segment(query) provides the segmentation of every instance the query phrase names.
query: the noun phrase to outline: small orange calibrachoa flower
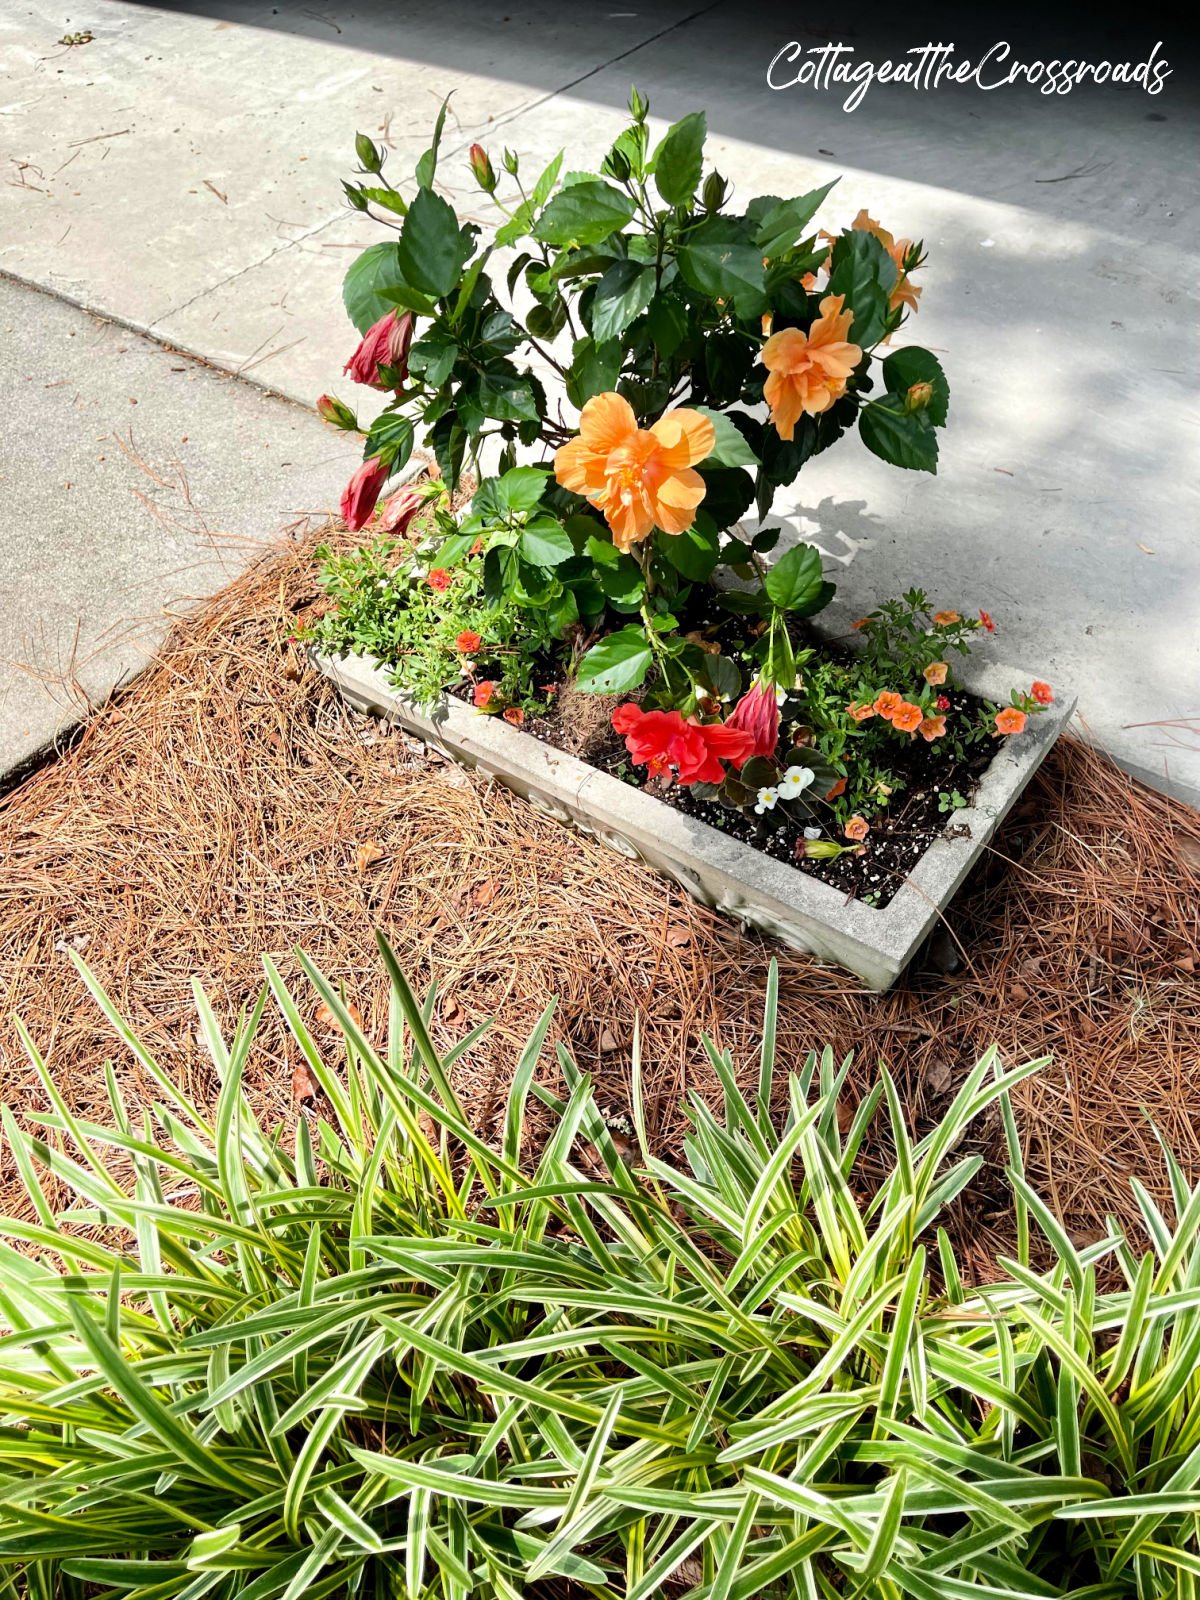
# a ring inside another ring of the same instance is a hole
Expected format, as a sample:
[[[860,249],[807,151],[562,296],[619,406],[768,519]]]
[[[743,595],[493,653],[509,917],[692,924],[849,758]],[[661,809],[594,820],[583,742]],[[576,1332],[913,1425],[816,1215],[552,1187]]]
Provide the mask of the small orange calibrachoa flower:
[[[949,671],[948,664],[943,661],[935,661],[926,666],[923,670],[923,677],[928,684],[936,687],[944,684]]]
[[[714,423],[695,410],[681,408],[666,412],[648,430],[640,428],[630,402],[614,391],[594,395],[582,408],[579,436],[558,449],[554,457],[556,479],[564,487],[587,498],[603,514],[618,549],[626,552],[649,537],[656,526],[668,534],[679,534],[690,528],[705,491],[705,482],[693,468],[713,451],[715,435]]]
[[[524,724],[525,716],[524,712],[520,707],[510,706],[503,711],[503,719],[507,722],[516,727],[520,727]]]
[[[1013,735],[1021,733],[1026,725],[1027,718],[1025,713],[1013,707],[1006,707],[997,713],[995,720],[996,732],[1001,735]]]
[[[859,631],[863,630],[870,625],[871,619],[868,615],[855,620],[851,625],[852,629]]]
[[[934,625],[946,627],[955,625],[961,621],[961,615],[955,611],[939,611],[933,615]]]
[[[923,713],[921,707],[914,703],[902,701],[892,714],[891,720],[893,727],[900,731],[914,733],[920,727],[923,720]]]
[[[455,643],[457,650],[463,654],[471,654],[476,652],[480,649],[482,642],[481,636],[476,632],[469,630],[464,630],[457,635]]]
[[[892,720],[896,712],[904,703],[902,696],[894,691],[885,691],[878,696],[871,709],[882,718],[888,721]]]
[[[432,589],[439,593],[447,591],[453,580],[453,574],[448,569],[434,568],[427,574],[427,581]]]
[[[859,842],[865,839],[869,831],[869,824],[861,815],[855,814],[848,820],[843,829],[843,833],[846,838],[854,842]]]
[[[854,314],[843,309],[845,295],[826,295],[820,303],[820,314],[807,331],[792,326],[771,334],[759,356],[768,373],[762,394],[771,411],[771,419],[781,439],[792,441],[796,424],[802,414],[820,415],[845,393],[847,381],[862,358],[862,349],[846,340]]]
[[[490,703],[498,686],[497,681],[485,680],[476,684],[473,694],[473,704],[478,709],[486,709]]]
[[[1030,692],[1033,699],[1042,705],[1048,705],[1052,703],[1054,698],[1054,691],[1049,684],[1041,680],[1033,681]]]
[[[982,628],[989,633],[993,633],[996,631],[994,622],[990,614],[984,610],[980,610],[978,614],[979,622]]]
[[[927,743],[945,735],[946,731],[945,717],[941,715],[936,716],[926,716],[921,722],[918,730]]]
[[[875,707],[869,704],[853,702],[846,706],[847,713],[857,722],[861,722],[876,714]]]

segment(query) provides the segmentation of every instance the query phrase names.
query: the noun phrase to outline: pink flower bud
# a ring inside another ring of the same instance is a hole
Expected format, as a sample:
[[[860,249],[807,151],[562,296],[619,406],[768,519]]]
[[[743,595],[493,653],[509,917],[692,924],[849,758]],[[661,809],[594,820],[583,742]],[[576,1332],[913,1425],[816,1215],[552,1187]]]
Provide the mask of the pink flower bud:
[[[407,376],[407,362],[413,334],[413,316],[411,312],[400,313],[392,310],[374,324],[363,337],[344,369],[356,382],[382,390],[389,388],[380,371],[381,367],[390,369],[402,385]]]
[[[328,394],[323,394],[316,403],[316,409],[322,420],[340,429],[348,431],[357,431],[357,420],[353,412],[343,403]]]
[[[424,496],[412,485],[403,487],[390,496],[384,505],[380,519],[380,526],[385,532],[404,535],[424,503]]]
[[[389,466],[375,456],[364,462],[351,479],[342,494],[340,505],[341,516],[348,529],[354,532],[360,531],[369,522],[391,470]]]
[[[496,189],[498,180],[487,153],[480,144],[476,143],[469,148],[468,158],[471,171],[480,188],[490,194]]]
[[[726,719],[726,726],[742,730],[750,734],[754,741],[752,754],[761,758],[775,755],[779,737],[780,715],[774,686],[758,684],[750,689],[738,702],[734,710]]]

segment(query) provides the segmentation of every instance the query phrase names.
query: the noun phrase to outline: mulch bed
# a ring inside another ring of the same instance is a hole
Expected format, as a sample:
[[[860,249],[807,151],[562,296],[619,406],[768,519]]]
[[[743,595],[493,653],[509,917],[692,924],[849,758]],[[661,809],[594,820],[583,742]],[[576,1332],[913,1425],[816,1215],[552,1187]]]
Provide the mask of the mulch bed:
[[[1079,741],[1061,742],[1007,823],[919,967],[886,997],[692,904],[676,889],[392,731],[349,713],[286,640],[315,601],[311,537],[269,553],[234,585],[179,624],[155,665],[88,724],[75,745],[0,801],[0,1065],[3,1099],[20,1111],[42,1102],[10,1017],[21,1014],[70,1103],[87,1117],[104,1118],[103,1062],[113,1057],[134,1105],[150,1091],[85,994],[65,951],[79,948],[161,1063],[202,1100],[215,1098],[215,1079],[196,1035],[189,980],[198,973],[227,1024],[257,991],[264,950],[294,975],[293,945],[301,944],[360,1007],[379,1037],[387,1003],[372,930],[384,928],[418,988],[437,981],[436,1039],[447,1047],[483,1017],[497,1021],[456,1070],[480,1128],[490,1130],[523,1037],[551,996],[560,999],[553,1033],[597,1079],[600,1100],[618,1114],[629,1102],[629,1044],[639,1016],[648,1122],[660,1150],[678,1149],[684,1089],[718,1095],[700,1043],[706,1029],[752,1074],[767,968],[773,954],[781,963],[781,1060],[797,1063],[812,1045],[856,1052],[852,1097],[886,1061],[918,1134],[946,1106],[968,1065],[994,1040],[1011,1060],[1051,1052],[1054,1063],[1020,1091],[1018,1109],[1031,1176],[1076,1238],[1098,1237],[1110,1212],[1137,1226],[1127,1179],[1136,1174],[1165,1205],[1169,1197],[1154,1129],[1172,1146],[1193,1183],[1200,1175],[1200,815],[1133,782]],[[977,1274],[1013,1242],[998,1118],[971,1135],[987,1164],[951,1221],[964,1262]],[[292,1119],[293,1048],[270,1012],[247,1084],[266,1119]],[[16,1206],[19,1187],[9,1151],[0,1154],[0,1204]],[[866,1148],[867,1177],[882,1172],[889,1154],[878,1140]]]

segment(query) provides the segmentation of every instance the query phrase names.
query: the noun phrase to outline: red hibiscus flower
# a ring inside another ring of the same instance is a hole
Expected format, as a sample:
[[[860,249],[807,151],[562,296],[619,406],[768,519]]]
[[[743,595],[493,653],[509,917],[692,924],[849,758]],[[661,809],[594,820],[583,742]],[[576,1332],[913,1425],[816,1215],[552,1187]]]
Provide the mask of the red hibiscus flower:
[[[624,735],[627,749],[634,764],[647,766],[651,776],[659,776],[673,767],[681,785],[688,786],[698,782],[721,783],[725,777],[724,760],[739,768],[754,754],[754,736],[745,730],[724,724],[706,724],[684,719],[678,711],[643,711],[639,706],[629,703],[618,708],[611,721],[615,731]]]

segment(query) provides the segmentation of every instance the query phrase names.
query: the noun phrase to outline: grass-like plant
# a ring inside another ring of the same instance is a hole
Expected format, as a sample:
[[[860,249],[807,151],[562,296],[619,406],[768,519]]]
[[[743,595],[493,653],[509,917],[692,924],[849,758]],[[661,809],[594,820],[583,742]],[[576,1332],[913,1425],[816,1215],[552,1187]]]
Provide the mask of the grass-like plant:
[[[0,1255],[0,1565],[9,1594],[151,1600],[376,1593],[397,1597],[550,1597],[855,1600],[1192,1595],[1200,1566],[1200,1247],[1200,1197],[1168,1158],[1178,1220],[1171,1225],[1138,1188],[1152,1247],[1141,1256],[1120,1233],[1080,1250],[1024,1180],[1008,1092],[1042,1063],[1004,1070],[991,1051],[969,1072],[943,1122],[914,1141],[886,1073],[844,1131],[837,1110],[848,1064],[813,1055],[777,1087],[775,972],[769,982],[756,1090],[744,1098],[729,1056],[707,1047],[725,1092],[722,1116],[693,1098],[685,1165],[655,1158],[637,1116],[632,1141],[613,1135],[570,1057],[559,1051],[565,1099],[534,1084],[552,1016],[539,1018],[517,1068],[497,1148],[474,1134],[451,1086],[453,1064],[477,1033],[445,1057],[387,945],[393,1004],[386,1046],[375,1048],[330,983],[306,960],[305,973],[344,1031],[345,1063],[323,1055],[274,965],[258,1003],[226,1041],[199,986],[198,1016],[223,1088],[211,1121],[180,1092],[79,962],[88,988],[162,1095],[134,1115],[109,1072],[110,1125],[76,1118],[28,1035],[24,1040],[50,1103],[36,1138],[4,1113],[8,1152],[29,1191],[30,1221],[7,1220]],[[954,1152],[973,1117],[998,1102],[1007,1133],[1021,1246],[1001,1282],[967,1287],[937,1217],[979,1164]],[[241,1085],[265,1005],[278,1006],[324,1098],[323,1121],[300,1120],[291,1148],[257,1125]],[[856,1153],[875,1117],[895,1145],[895,1170],[873,1194],[862,1193]],[[526,1152],[529,1095],[549,1103],[553,1128],[535,1159]],[[1044,1275],[1028,1266],[1031,1228],[1047,1235],[1058,1263]],[[46,1172],[75,1197],[57,1216],[42,1185]],[[1124,1287],[1101,1293],[1095,1267],[1114,1262]]]

